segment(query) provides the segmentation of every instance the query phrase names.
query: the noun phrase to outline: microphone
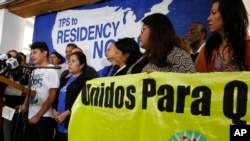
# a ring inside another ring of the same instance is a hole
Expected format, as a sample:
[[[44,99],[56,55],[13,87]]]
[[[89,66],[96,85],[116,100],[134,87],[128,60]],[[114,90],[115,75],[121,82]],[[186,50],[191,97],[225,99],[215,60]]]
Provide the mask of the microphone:
[[[0,57],[0,61],[4,61],[12,57],[11,56],[10,54],[1,54]]]
[[[16,69],[17,67],[22,68],[38,69],[40,68],[51,69],[61,69],[61,66],[38,66],[32,63],[28,63],[24,66],[20,66],[17,58],[12,58],[14,57],[10,58],[6,60],[7,68],[12,69]]]
[[[18,60],[18,58],[16,58],[12,57],[8,59],[4,62],[6,63],[0,62],[0,75],[2,75],[6,73],[9,69],[13,70],[17,68],[23,68],[31,70],[36,69],[61,69],[61,66],[36,66],[35,64],[29,63],[28,64],[24,66],[20,66],[19,64],[20,64]],[[0,59],[2,58],[3,61],[5,59],[9,56],[5,54],[1,54],[0,57],[1,55]]]
[[[7,68],[12,69],[16,69],[19,65],[19,64],[16,58],[10,58],[6,60]]]
[[[0,69],[1,73],[2,71],[7,69],[7,67],[11,67],[9,68],[14,69],[18,66],[19,66],[20,63],[22,59],[20,55],[18,55],[15,57],[13,57],[9,54],[0,54]],[[17,60],[12,60],[11,58],[15,59],[14,58]],[[13,63],[17,62],[16,63],[16,64]],[[10,64],[9,65],[9,66],[6,65]]]
[[[0,73],[1,75],[5,75],[8,69],[16,69],[19,65],[19,63],[17,59],[12,57],[12,58],[7,59],[4,63],[2,62],[1,61]],[[1,58],[5,58],[3,60],[5,59],[7,55],[3,55],[5,56]]]

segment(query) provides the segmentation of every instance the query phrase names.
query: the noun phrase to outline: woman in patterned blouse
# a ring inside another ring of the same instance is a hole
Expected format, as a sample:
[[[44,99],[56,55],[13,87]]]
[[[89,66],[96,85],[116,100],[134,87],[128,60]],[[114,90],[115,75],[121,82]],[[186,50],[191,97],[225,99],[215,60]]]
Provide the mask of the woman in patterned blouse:
[[[140,36],[139,35],[140,40],[140,44],[141,48],[145,49],[144,55],[133,65],[130,68],[127,73],[131,74],[143,72],[159,71],[166,72],[180,72],[184,73],[191,72],[195,72],[195,68],[191,58],[189,54],[181,48],[180,38],[176,34],[173,25],[168,17],[160,13],[156,13],[146,17],[142,20],[143,24]]]

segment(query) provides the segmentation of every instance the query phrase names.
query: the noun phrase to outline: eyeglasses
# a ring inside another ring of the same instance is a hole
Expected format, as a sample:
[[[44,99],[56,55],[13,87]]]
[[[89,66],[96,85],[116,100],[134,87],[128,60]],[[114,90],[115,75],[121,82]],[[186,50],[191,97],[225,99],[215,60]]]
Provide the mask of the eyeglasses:
[[[201,31],[197,29],[195,30],[191,30],[186,33],[187,36],[189,34],[192,35],[196,33]]]
[[[142,34],[145,30],[146,29],[149,27],[144,26],[141,28],[141,32]]]

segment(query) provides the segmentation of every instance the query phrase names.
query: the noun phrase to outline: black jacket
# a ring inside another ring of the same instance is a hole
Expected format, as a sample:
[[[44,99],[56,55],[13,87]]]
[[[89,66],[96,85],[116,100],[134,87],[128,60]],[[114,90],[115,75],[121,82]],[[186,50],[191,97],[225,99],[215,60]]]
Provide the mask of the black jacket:
[[[91,69],[91,73],[90,74],[89,70],[84,72],[79,76],[67,87],[66,94],[66,99],[65,110],[70,110],[71,112],[71,109],[75,100],[85,84],[86,84],[86,81],[91,79],[96,78],[98,77],[97,72],[93,69]],[[60,84],[58,89],[55,101],[53,103],[53,108],[56,109],[57,109],[59,94],[61,88],[66,84],[70,77],[66,77],[68,72],[68,70],[67,69],[64,73],[64,76],[61,76],[60,80]],[[70,120],[70,116],[68,116],[65,120],[65,127],[68,128],[69,120]]]

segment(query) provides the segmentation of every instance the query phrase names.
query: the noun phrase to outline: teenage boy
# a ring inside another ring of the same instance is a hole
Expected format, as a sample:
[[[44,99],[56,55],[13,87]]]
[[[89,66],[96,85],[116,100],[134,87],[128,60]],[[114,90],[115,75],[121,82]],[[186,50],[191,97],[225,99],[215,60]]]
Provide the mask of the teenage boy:
[[[29,104],[28,111],[28,119],[25,132],[25,141],[52,141],[53,139],[55,123],[54,118],[52,112],[52,104],[56,96],[56,92],[59,85],[59,77],[57,71],[48,67],[53,67],[53,65],[48,63],[49,52],[48,45],[44,42],[35,42],[30,46],[31,50],[31,57],[33,62],[37,68],[33,70],[32,75],[32,84],[31,89],[36,91],[36,96],[31,96],[28,101],[27,96],[23,105],[19,107],[19,112],[23,112]]]

